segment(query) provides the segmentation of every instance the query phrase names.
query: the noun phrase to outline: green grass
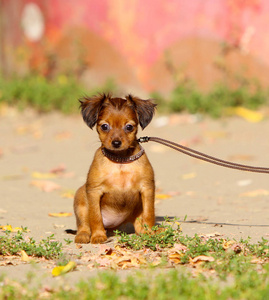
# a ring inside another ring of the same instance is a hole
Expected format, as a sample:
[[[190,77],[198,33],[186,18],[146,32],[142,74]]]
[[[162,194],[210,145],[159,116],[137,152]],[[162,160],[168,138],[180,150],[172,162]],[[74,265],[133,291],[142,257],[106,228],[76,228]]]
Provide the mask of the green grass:
[[[60,287],[49,290],[44,297],[44,290],[41,286],[33,288],[28,281],[22,283],[9,281],[4,279],[0,280],[0,299],[40,299],[42,295],[45,299],[119,299],[152,299],[156,300],[175,299],[197,300],[201,299],[254,299],[256,300],[261,299],[266,300],[269,296],[269,269],[267,264],[259,273],[253,271],[247,272],[232,279],[232,283],[225,281],[218,282],[211,277],[207,277],[201,274],[194,278],[190,272],[182,270],[175,270],[164,272],[157,274],[153,272],[141,273],[136,272],[123,279],[118,276],[115,272],[101,272],[93,278],[82,280],[72,288],[65,284]]]
[[[79,106],[77,100],[85,94],[93,94],[101,91],[106,92],[114,89],[115,85],[112,81],[108,81],[104,86],[97,87],[96,89],[92,90],[87,89],[75,79],[64,75],[59,76],[51,80],[45,78],[39,75],[29,75],[25,77],[15,77],[7,79],[0,77],[0,102],[15,106],[21,109],[23,109],[29,106],[41,112],[48,112],[53,110],[57,110],[66,113],[70,113],[77,112]]]
[[[0,236],[0,255],[19,255],[21,251],[25,251],[27,255],[35,257],[43,257],[47,259],[57,258],[62,255],[62,244],[54,239],[53,235],[41,240],[40,242],[36,242],[33,238],[29,237],[25,237],[24,233],[26,232],[26,228],[23,228],[22,231],[18,231],[17,233],[13,233],[9,231],[4,231]]]
[[[16,77],[8,78],[0,77],[0,102],[15,106],[22,109],[26,107],[30,106],[41,112],[48,112],[53,110],[57,110],[66,113],[78,113],[78,103],[77,99],[86,94],[91,95],[101,92],[113,92],[117,90],[115,83],[111,79],[104,85],[90,90],[86,88],[77,80],[69,76],[61,75],[52,79],[48,79],[39,75],[32,74],[24,77]],[[150,95],[158,104],[159,111],[172,112],[180,112],[185,111],[192,114],[200,113],[209,115],[213,117],[220,117],[227,108],[231,107],[242,106],[251,109],[256,109],[263,105],[268,104],[268,98],[269,94],[268,90],[261,88],[259,84],[254,81],[240,80],[233,88],[223,83],[217,84],[212,89],[207,92],[203,92],[190,82],[186,82],[179,84],[165,97],[161,95],[156,91]]]
[[[153,227],[154,235],[147,227],[145,233],[139,236],[117,232],[117,243],[122,247],[126,247],[130,251],[145,250],[148,256],[149,251],[160,253],[164,259],[169,260],[168,250],[181,244],[180,263],[175,265],[173,270],[168,270],[169,264],[162,264],[157,267],[142,268],[140,272],[134,271],[130,274],[108,271],[99,272],[97,276],[81,280],[76,284],[69,286],[65,283],[55,288],[45,289],[37,274],[28,275],[21,281],[12,281],[4,276],[0,277],[0,299],[123,299],[234,299],[269,299],[269,242],[265,238],[255,244],[251,243],[250,239],[237,241],[217,237],[211,238],[196,235],[192,237],[183,235],[177,220],[167,220],[160,225]],[[5,231],[0,237],[0,255],[17,255],[23,249],[29,256],[60,260],[64,258],[61,243],[54,241],[52,236],[42,240],[38,243],[31,238],[24,236],[26,228],[16,233]],[[215,258],[213,261],[194,262],[195,258],[202,255]],[[66,240],[66,244],[70,244],[71,240]],[[80,276],[79,270],[76,276]],[[67,261],[63,261],[64,266]],[[70,276],[66,274],[62,276]]]
[[[167,98],[167,101],[159,93],[153,93],[151,97],[155,97],[160,108],[169,112],[180,112],[185,111],[192,114],[196,114],[197,113],[210,115],[212,117],[219,117],[224,113],[227,108],[241,106],[255,110],[263,105],[268,104],[268,98],[269,94],[268,90],[262,88],[255,82],[249,81],[239,84],[235,87],[231,87],[222,83],[216,84],[214,88],[206,92],[203,92],[196,88],[196,86],[190,83],[186,83],[178,85],[175,88]]]
[[[175,243],[180,242],[181,232],[180,226],[179,222],[175,219],[171,220],[166,219],[166,221],[159,225],[152,227],[153,234],[149,232],[149,228],[145,225],[145,232],[139,235],[134,234],[132,235],[122,232],[116,230],[115,233],[118,240],[118,243],[123,245],[130,249],[139,250],[144,248],[148,248],[154,251],[158,248],[166,248],[173,247]]]

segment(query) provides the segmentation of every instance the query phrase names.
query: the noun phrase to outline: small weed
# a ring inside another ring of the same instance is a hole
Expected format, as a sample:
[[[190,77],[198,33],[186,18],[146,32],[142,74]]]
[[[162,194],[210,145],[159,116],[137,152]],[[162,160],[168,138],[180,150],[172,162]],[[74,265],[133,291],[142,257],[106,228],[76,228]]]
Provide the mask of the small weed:
[[[124,245],[129,248],[136,250],[139,250],[144,248],[148,248],[154,251],[161,248],[168,248],[172,247],[175,243],[179,242],[180,234],[181,231],[179,222],[176,219],[172,220],[165,219],[167,220],[160,225],[152,227],[151,229],[145,226],[145,232],[139,235],[130,235],[120,231],[116,230],[115,233],[118,239],[119,243]],[[175,227],[177,228],[172,228]]]
[[[17,255],[20,251],[24,250],[29,256],[40,257],[44,257],[47,259],[55,258],[59,257],[62,253],[62,244],[59,242],[54,240],[54,235],[49,236],[45,239],[42,239],[38,244],[34,239],[30,237],[24,237],[23,234],[26,230],[24,229],[15,233],[15,234],[9,231],[5,231],[3,235],[0,236],[0,255]]]
[[[115,89],[115,85],[113,81],[109,81],[104,85],[90,91],[83,86],[75,79],[69,76],[61,75],[51,80],[41,76],[32,74],[25,77],[15,77],[7,79],[0,77],[0,103],[4,102],[10,105],[15,105],[23,110],[26,106],[30,106],[41,112],[47,112],[53,110],[58,110],[64,113],[68,113],[77,112],[79,107],[77,99],[88,93],[107,92]]]
[[[73,241],[70,239],[64,239],[64,241],[65,241],[67,245],[71,244]]]
[[[261,88],[256,82],[248,81],[242,81],[233,87],[223,84],[216,84],[215,87],[207,92],[202,92],[193,84],[189,82],[185,82],[178,85],[172,91],[167,101],[157,92],[152,93],[152,97],[156,98],[161,110],[171,112],[180,112],[185,111],[192,114],[200,113],[201,114],[207,114],[214,118],[219,117],[228,109],[226,108],[242,106],[254,110],[267,103],[269,94],[267,90]]]

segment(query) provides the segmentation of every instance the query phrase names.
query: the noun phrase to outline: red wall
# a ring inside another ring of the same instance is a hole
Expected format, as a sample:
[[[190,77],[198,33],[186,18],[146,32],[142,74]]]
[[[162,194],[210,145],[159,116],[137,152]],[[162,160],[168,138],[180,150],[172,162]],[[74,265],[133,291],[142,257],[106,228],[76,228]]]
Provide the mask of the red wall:
[[[217,81],[242,75],[257,78],[265,85],[269,85],[268,73],[269,59],[269,37],[267,30],[269,23],[269,1],[265,0],[135,0],[126,1],[122,0],[32,0],[1,0],[2,25],[1,30],[2,44],[1,49],[2,67],[5,71],[16,70],[23,72],[30,69],[35,69],[48,76],[58,72],[68,72],[80,77],[91,86],[102,83],[108,78],[114,78],[119,84],[131,89],[168,91],[179,81],[189,79],[193,80],[203,88],[208,88]],[[32,4],[40,8],[41,15],[28,15],[28,22],[22,24],[23,15]],[[38,23],[43,22],[44,30],[40,29],[40,36],[32,38],[26,28],[42,26]]]

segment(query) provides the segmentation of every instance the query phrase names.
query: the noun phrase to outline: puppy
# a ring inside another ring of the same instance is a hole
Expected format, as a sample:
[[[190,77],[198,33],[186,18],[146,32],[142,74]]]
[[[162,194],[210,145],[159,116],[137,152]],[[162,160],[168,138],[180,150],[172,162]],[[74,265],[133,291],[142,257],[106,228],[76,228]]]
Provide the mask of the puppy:
[[[139,124],[143,130],[152,119],[156,105],[150,100],[144,100],[128,95],[125,99],[112,97],[109,95],[103,94],[95,97],[85,97],[80,100],[83,119],[91,129],[96,125],[101,143],[101,147],[96,152],[88,173],[86,183],[76,191],[74,202],[74,208],[77,224],[77,234],[75,238],[75,243],[101,243],[107,240],[106,229],[114,230],[122,224],[129,222],[133,223],[136,233],[140,235],[145,229],[145,224],[150,230],[155,223],[154,203],[155,193],[154,171],[143,149],[137,141],[136,136]]]

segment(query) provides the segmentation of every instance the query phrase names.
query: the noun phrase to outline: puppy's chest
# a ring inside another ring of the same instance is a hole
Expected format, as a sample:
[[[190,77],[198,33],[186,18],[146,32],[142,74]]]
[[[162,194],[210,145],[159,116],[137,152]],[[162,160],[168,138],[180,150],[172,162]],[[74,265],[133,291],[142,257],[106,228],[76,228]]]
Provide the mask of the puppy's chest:
[[[103,175],[104,184],[107,190],[110,191],[114,189],[115,190],[121,191],[123,192],[134,191],[139,189],[141,185],[141,173],[139,169],[129,165],[129,164],[123,165],[125,164],[120,164],[122,165],[116,165],[110,168],[106,169]]]

